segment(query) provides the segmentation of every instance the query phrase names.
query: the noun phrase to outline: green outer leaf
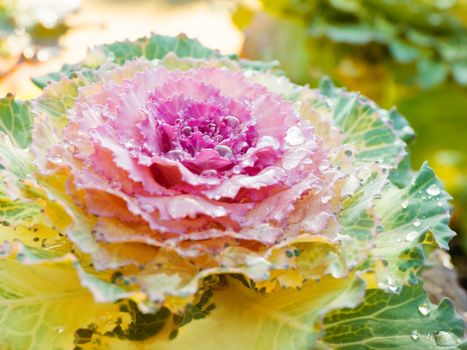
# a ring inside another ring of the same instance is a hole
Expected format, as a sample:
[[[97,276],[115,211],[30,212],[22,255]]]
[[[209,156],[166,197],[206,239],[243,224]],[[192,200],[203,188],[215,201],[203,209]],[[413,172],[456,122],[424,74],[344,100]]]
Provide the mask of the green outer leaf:
[[[92,80],[93,69],[110,62],[121,65],[129,60],[139,58],[145,58],[149,60],[160,59],[165,57],[169,54],[174,54],[178,57],[183,58],[201,59],[220,58],[224,58],[236,61],[244,68],[254,70],[268,71],[277,69],[278,63],[275,61],[268,62],[252,61],[241,59],[236,55],[221,55],[219,51],[210,49],[202,45],[198,40],[189,38],[184,33],[174,37],[154,34],[150,36],[141,38],[135,41],[122,41],[96,47],[88,53],[87,59],[83,62],[75,65],[64,65],[59,72],[54,72],[44,76],[33,78],[32,80],[35,85],[42,89],[46,87],[50,82],[59,81],[66,76],[72,80],[79,78],[75,84],[80,85],[80,81]],[[67,101],[63,99],[64,95],[60,96],[58,104],[67,107]],[[54,107],[54,101],[49,101],[50,107]],[[70,89],[74,89],[73,85],[65,88]]]
[[[385,241],[385,245],[393,246],[398,238],[407,241],[416,241],[423,238],[423,233],[431,231],[438,245],[444,249],[448,249],[448,241],[456,235],[449,227],[449,219],[450,215],[448,202],[451,198],[444,190],[442,185],[428,165],[425,163],[418,174],[414,178],[411,185],[401,190],[389,184],[384,188],[380,200],[376,202],[375,211],[381,218],[381,224],[384,230],[378,237],[379,243]],[[376,249],[380,249],[379,244],[377,244]],[[406,234],[413,234],[410,238]],[[418,233],[417,237],[414,233]]]
[[[30,111],[30,106],[29,102],[15,101],[14,96],[10,94],[0,100],[0,131],[8,135],[13,144],[21,148],[27,147],[31,142],[32,115]]]
[[[53,72],[43,76],[30,78],[32,79],[31,80],[35,85],[41,89],[43,89],[49,82],[54,81],[58,81],[60,80],[62,76],[70,74],[74,71],[73,66],[69,65],[70,64],[66,64],[62,66],[61,70],[57,72]]]
[[[20,179],[24,178],[33,171],[32,157],[28,149],[22,149],[17,146],[13,144],[11,138],[6,134],[2,134],[0,131],[0,170],[5,169],[10,173],[16,178]]]
[[[406,144],[399,136],[404,134],[397,132],[393,125],[393,121],[397,121],[396,125],[399,129],[401,125],[408,126],[400,115],[395,116],[380,108],[370,100],[356,93],[351,93],[339,88],[336,88],[330,79],[326,77],[321,80],[319,89],[320,93],[330,98],[333,119],[337,126],[341,129],[344,134],[344,143],[354,145],[356,149],[354,162],[361,165],[378,163],[390,169],[396,168],[406,154]]]
[[[464,322],[454,311],[452,303],[446,299],[442,300],[438,306],[431,304],[423,289],[421,283],[413,287],[405,287],[400,294],[390,294],[378,289],[369,289],[363,303],[354,309],[342,309],[331,312],[324,319],[324,336],[321,341],[335,349],[355,350],[378,349],[404,349],[409,350],[424,349],[455,349],[460,342],[459,338],[463,336]],[[426,315],[421,313],[430,312]]]
[[[220,53],[216,51],[207,48],[200,44],[199,41],[188,38],[185,34],[181,34],[176,37],[157,35],[153,35],[147,38],[141,38],[135,41],[125,41],[99,46],[93,53],[103,52],[108,60],[118,64],[122,64],[128,60],[133,58],[144,57],[148,59],[160,59],[164,57],[170,52],[174,53],[179,57],[206,58],[215,57],[220,57]]]
[[[17,200],[11,200],[11,198],[4,193],[2,193],[1,184],[0,182],[0,224],[11,226],[25,225],[32,226],[40,221],[42,207],[35,203],[30,203],[24,202]]]
[[[34,78],[33,81],[39,88],[44,88],[50,81],[58,81],[65,76],[70,77],[76,72],[80,71],[84,68],[95,68],[106,62],[113,62],[118,64],[122,64],[128,60],[136,58],[144,57],[148,59],[160,59],[164,57],[170,52],[174,53],[179,57],[206,58],[221,57],[219,52],[205,47],[196,40],[188,38],[185,34],[181,34],[176,37],[165,36],[153,34],[149,37],[144,37],[134,41],[123,41],[99,46],[92,50],[88,55],[87,61],[76,65],[64,65],[61,70],[41,77]]]
[[[381,287],[396,291],[402,285],[408,282],[414,282],[417,271],[425,264],[425,254],[423,248],[423,243],[426,233],[430,231],[439,247],[447,250],[449,241],[455,234],[449,227],[450,210],[448,202],[451,198],[444,190],[441,184],[432,171],[425,163],[419,173],[411,177],[410,185],[401,188],[392,183],[386,175],[374,172],[354,195],[344,201],[344,207],[339,220],[342,226],[344,235],[351,239],[344,240],[345,252],[348,261],[354,264],[365,261],[376,268],[378,281],[382,283]],[[377,260],[384,264],[384,269],[374,265]]]
[[[389,117],[393,127],[396,133],[404,142],[408,144],[415,139],[415,132],[410,126],[407,120],[398,112],[396,108],[392,108],[389,112]]]
[[[374,195],[380,192],[384,182],[384,176],[375,171],[368,177],[356,193],[354,193],[352,197],[345,199],[343,203],[343,209],[340,214],[339,222],[342,226],[343,234],[361,241],[366,241],[371,240],[374,234],[375,226],[375,219],[371,207]]]

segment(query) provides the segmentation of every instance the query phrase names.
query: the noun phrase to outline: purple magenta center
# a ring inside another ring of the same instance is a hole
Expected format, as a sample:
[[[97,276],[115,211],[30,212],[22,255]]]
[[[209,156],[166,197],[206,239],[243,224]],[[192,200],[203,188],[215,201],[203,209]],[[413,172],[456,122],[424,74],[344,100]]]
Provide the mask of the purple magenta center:
[[[149,116],[152,120],[153,130],[156,134],[155,138],[157,145],[158,153],[170,159],[179,161],[192,171],[199,174],[216,175],[220,172],[231,170],[238,162],[240,157],[249,149],[255,146],[258,139],[258,134],[249,108],[241,102],[217,95],[212,96],[206,101],[201,102],[193,99],[178,95],[167,99],[160,99],[154,94],[150,96],[148,106]]]

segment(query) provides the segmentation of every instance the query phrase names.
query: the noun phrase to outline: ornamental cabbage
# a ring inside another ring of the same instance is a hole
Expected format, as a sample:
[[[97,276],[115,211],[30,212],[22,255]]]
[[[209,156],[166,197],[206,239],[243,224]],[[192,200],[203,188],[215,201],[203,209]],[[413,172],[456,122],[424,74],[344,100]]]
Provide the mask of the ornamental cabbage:
[[[118,42],[93,49],[83,63],[63,67],[62,71],[34,80],[44,93],[33,101],[17,101],[10,95],[0,101],[0,214],[2,247],[0,257],[0,345],[7,349],[305,349],[454,348],[460,345],[465,325],[446,298],[437,307],[428,300],[419,277],[428,253],[435,247],[446,249],[453,232],[448,228],[450,198],[426,163],[418,172],[410,170],[406,145],[413,137],[412,129],[396,110],[385,111],[364,97],[336,87],[324,77],[318,90],[292,84],[273,64],[241,60],[234,56],[223,56],[182,35],[174,38],[155,35],[132,42]]]

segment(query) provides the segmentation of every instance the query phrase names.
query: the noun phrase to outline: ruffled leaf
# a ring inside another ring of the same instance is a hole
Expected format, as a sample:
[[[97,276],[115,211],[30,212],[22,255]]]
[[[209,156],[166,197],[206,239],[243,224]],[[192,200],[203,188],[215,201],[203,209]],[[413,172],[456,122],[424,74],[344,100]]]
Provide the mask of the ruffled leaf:
[[[103,45],[91,50],[85,62],[75,65],[67,65],[63,66],[60,72],[55,72],[42,77],[33,78],[33,81],[38,87],[43,88],[49,83],[53,81],[58,81],[65,76],[71,78],[74,73],[79,71],[84,68],[96,68],[107,62],[113,62],[120,65],[131,59],[143,57],[150,59],[160,59],[164,57],[169,53],[173,53],[180,57],[205,58],[220,57],[220,53],[205,47],[196,40],[188,38],[186,35],[182,34],[176,37],[165,36],[154,34],[149,37],[142,38],[135,41],[124,41]]]
[[[422,242],[427,241],[426,233],[430,232],[437,245],[444,249],[448,249],[448,241],[456,235],[449,227],[450,210],[448,201],[452,198],[444,190],[442,185],[428,165],[424,164],[419,172],[407,187],[400,189],[390,183],[385,186],[380,196],[381,198],[375,201],[375,213],[380,219],[374,246],[370,253],[376,258],[384,260],[392,279],[398,281],[410,278],[410,274],[416,273],[425,262],[425,255],[422,248]]]
[[[30,111],[30,106],[29,102],[24,102],[15,100],[13,95],[9,94],[4,98],[0,99],[0,131],[8,135],[12,143],[16,146],[23,148],[27,147],[31,142],[32,115]]]
[[[429,239],[434,240],[431,244],[435,244],[444,249],[448,248],[448,242],[455,234],[449,227],[449,202],[450,197],[444,190],[441,183],[435,176],[432,170],[425,164],[418,174],[414,175],[410,184],[402,188],[397,187],[385,176],[377,176],[375,172],[355,194],[344,202],[344,209],[341,213],[341,221],[344,235],[350,237],[350,241],[344,240],[345,254],[349,262],[357,263],[365,261],[377,269],[377,277],[382,287],[391,290],[398,290],[402,284],[415,281],[417,273],[425,263],[424,244],[430,244]]]
[[[361,166],[368,164],[378,163],[389,168],[395,168],[404,157],[406,153],[405,144],[398,135],[392,125],[390,114],[366,98],[355,93],[350,93],[335,87],[329,78],[324,78],[320,84],[320,91],[323,95],[328,96],[334,122],[342,131],[344,135],[344,143],[353,145],[356,149],[354,161]],[[402,123],[401,118],[393,119],[398,122],[397,128]]]

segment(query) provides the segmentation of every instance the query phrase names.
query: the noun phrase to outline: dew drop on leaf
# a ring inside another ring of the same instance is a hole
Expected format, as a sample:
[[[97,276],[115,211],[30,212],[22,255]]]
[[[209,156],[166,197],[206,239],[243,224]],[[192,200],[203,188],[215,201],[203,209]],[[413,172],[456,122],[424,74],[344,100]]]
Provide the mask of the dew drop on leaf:
[[[413,232],[409,232],[405,237],[405,241],[407,242],[411,242],[416,239],[419,235],[420,234],[416,231],[411,231]]]
[[[430,313],[430,309],[428,305],[426,303],[422,303],[424,304],[419,305],[418,310],[419,311],[421,315],[426,316]]]
[[[413,221],[413,226],[415,227],[419,227],[421,225],[421,221],[418,219],[417,219]]]
[[[430,186],[426,189],[427,194],[431,196],[437,196],[441,193],[440,188],[436,185],[434,184]]]
[[[54,331],[59,334],[64,332],[64,330],[65,330],[63,326],[58,326],[54,328]]]
[[[406,199],[405,201],[401,203],[401,207],[404,209],[406,209],[408,207],[409,203],[408,199],[407,201]]]
[[[416,330],[414,330],[412,331],[410,336],[412,340],[416,341],[419,340],[420,336],[419,332]]]
[[[451,334],[447,332],[443,331],[440,331],[436,333],[435,332],[434,337],[435,341],[438,346],[443,347],[449,347],[457,345],[457,342]]]

